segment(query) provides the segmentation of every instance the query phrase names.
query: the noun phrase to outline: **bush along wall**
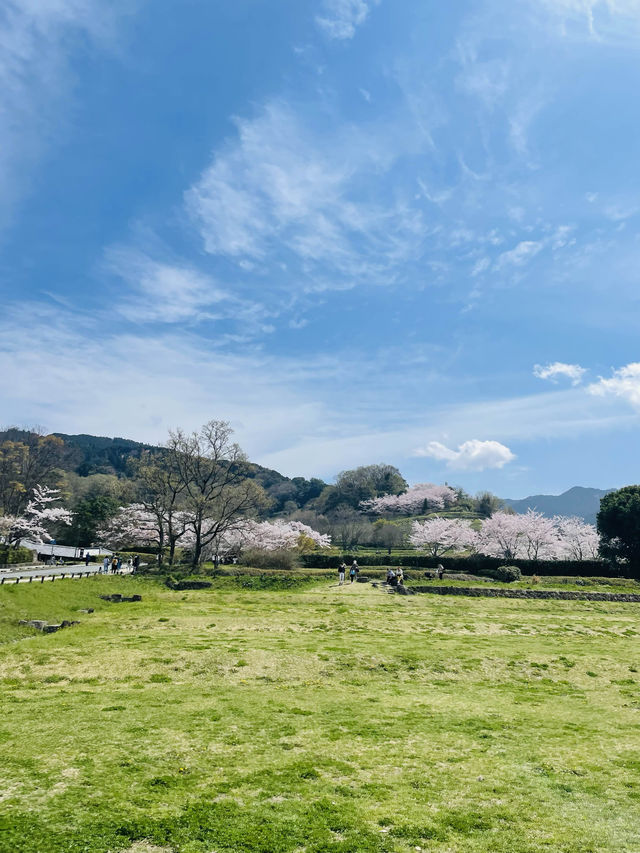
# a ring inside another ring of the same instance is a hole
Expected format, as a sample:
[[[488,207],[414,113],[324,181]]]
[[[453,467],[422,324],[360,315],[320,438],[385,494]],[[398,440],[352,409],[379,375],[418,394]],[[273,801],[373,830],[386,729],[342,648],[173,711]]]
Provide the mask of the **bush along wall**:
[[[34,555],[29,549],[20,547],[14,547],[16,548],[0,546],[0,565],[25,564],[33,562]]]
[[[375,566],[397,566],[434,569],[441,563],[446,572],[462,572],[474,574],[482,574],[497,570],[505,564],[505,559],[476,555],[465,557],[441,557],[435,558],[419,554],[391,556],[381,554],[336,556],[314,553],[302,555],[303,565],[307,568],[326,568],[336,569],[343,560],[348,566],[355,558],[360,567]],[[518,567],[523,575],[531,575],[579,577],[617,577],[624,576],[639,577],[640,571],[629,571],[629,567],[615,566],[602,560],[560,560],[548,561],[521,559],[508,560],[510,565]]]

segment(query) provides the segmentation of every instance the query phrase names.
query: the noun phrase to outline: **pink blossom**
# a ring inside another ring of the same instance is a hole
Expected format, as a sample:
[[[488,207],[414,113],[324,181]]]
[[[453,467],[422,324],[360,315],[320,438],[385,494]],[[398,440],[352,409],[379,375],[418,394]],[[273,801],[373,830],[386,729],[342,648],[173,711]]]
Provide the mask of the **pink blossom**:
[[[6,541],[13,544],[26,537],[35,541],[46,542],[51,541],[50,528],[57,525],[70,525],[74,514],[62,507],[52,505],[60,500],[60,490],[38,485],[32,489],[32,496],[28,503],[22,516],[3,516],[0,520],[0,535]]]
[[[288,521],[280,520],[259,522],[247,519],[225,535],[221,550],[228,551],[255,548],[271,551],[276,550],[290,550],[301,546],[305,540],[310,540],[316,548],[325,548],[331,546],[331,539],[329,535],[319,533],[309,526],[297,521]]]
[[[457,495],[454,489],[446,485],[426,484],[416,484],[400,495],[386,495],[363,502],[360,506],[364,511],[379,515],[384,514],[410,515],[420,513],[426,505],[428,511],[443,509],[457,503]]]
[[[599,555],[599,537],[595,526],[587,523],[583,519],[576,517],[555,516],[554,523],[558,530],[564,554],[567,558],[576,560],[597,559]]]
[[[474,545],[475,539],[475,533],[467,521],[435,517],[422,522],[414,521],[409,541],[417,548],[428,550],[431,557],[437,557],[449,551],[460,550]]]

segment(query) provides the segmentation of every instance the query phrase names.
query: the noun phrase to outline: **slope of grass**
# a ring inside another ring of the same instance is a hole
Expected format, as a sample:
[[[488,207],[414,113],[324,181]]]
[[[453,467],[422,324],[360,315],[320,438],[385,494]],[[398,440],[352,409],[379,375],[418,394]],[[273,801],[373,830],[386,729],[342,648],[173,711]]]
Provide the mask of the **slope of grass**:
[[[211,590],[175,593],[143,579],[98,578],[0,588],[0,687],[4,714],[0,726],[0,851],[22,853],[102,853],[160,848],[164,853],[370,851],[490,851],[498,853],[633,851],[640,850],[640,665],[638,605],[394,596],[361,584],[339,588],[323,579],[282,588],[241,586],[242,579],[220,578]],[[82,625],[48,636],[15,626],[23,618],[79,618]],[[142,603],[114,604],[100,601],[100,592],[141,592]]]

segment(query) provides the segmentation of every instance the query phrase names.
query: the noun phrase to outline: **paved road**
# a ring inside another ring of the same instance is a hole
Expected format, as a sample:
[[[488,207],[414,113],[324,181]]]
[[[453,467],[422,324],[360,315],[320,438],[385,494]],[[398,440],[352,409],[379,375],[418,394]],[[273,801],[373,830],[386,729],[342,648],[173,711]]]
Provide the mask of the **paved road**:
[[[27,582],[33,582],[36,578],[39,580],[44,576],[45,580],[53,580],[64,575],[67,578],[73,574],[77,579],[80,572],[85,578],[88,574],[93,575],[102,573],[102,566],[97,564],[90,564],[86,567],[84,563],[79,564],[60,566],[45,566],[27,569],[17,569],[9,571],[0,571],[0,585],[4,583]],[[125,566],[119,574],[130,574],[132,570]]]

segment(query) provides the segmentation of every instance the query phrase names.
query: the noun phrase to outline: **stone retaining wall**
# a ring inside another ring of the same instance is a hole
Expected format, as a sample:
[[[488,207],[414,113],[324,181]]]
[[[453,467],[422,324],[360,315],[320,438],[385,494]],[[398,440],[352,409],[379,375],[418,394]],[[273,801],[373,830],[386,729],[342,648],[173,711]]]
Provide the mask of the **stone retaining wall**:
[[[460,595],[476,597],[496,597],[526,599],[584,600],[591,601],[626,602],[640,603],[640,594],[626,593],[610,593],[554,590],[492,588],[482,587],[467,587],[431,586],[410,586],[415,593],[427,593],[443,595]]]

